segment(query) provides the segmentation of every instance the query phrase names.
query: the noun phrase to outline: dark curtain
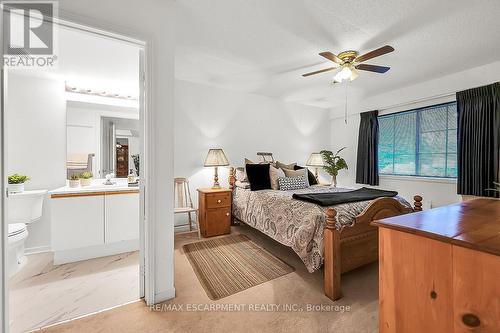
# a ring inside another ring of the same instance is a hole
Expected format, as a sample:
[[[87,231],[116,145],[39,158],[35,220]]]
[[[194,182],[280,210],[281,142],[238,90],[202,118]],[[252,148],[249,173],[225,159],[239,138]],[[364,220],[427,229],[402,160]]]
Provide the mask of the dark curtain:
[[[458,194],[479,196],[498,197],[498,192],[486,190],[495,187],[493,182],[498,182],[499,175],[500,123],[500,82],[490,85],[463,91],[456,94],[458,115],[458,153],[457,158],[458,166],[457,189]]]
[[[378,111],[367,112],[361,113],[361,120],[359,129],[358,144],[357,157],[356,180],[357,183],[373,185],[379,185],[378,162],[378,133],[379,129],[378,122]]]

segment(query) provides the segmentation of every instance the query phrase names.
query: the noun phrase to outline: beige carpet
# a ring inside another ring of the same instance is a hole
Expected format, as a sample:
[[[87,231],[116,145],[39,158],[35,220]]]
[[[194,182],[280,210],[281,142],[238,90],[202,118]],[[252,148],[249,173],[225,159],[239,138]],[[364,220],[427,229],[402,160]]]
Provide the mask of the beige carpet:
[[[254,243],[246,235],[233,235],[184,245],[183,249],[208,297],[213,300],[217,300],[269,281],[294,271],[294,269]]]
[[[283,246],[261,233],[247,226],[232,227],[232,235],[246,234],[252,241],[295,268],[294,272],[216,301],[210,300],[198,280],[182,248],[183,245],[199,241],[196,232],[189,234],[175,235],[175,280],[176,298],[150,310],[142,301],[50,328],[43,332],[100,333],[117,332],[121,333],[150,332],[160,333],[175,332],[183,333],[212,332],[261,332],[266,333],[293,332],[378,333],[378,286],[377,263],[372,264],[342,275],[342,299],[332,303],[323,293],[323,270],[310,274],[300,259],[289,247]],[[241,311],[225,311],[221,309],[197,311],[188,308],[191,304],[214,306],[238,305],[244,307]],[[305,309],[300,312],[278,310],[270,306],[295,304]],[[312,309],[307,308],[312,305]]]

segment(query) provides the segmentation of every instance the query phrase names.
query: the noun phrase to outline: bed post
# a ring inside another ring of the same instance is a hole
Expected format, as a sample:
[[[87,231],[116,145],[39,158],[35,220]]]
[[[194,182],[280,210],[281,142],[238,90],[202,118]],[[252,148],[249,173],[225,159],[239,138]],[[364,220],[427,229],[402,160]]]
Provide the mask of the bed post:
[[[326,212],[326,225],[324,231],[324,292],[327,297],[334,301],[339,299],[341,296],[340,288],[341,276],[341,270],[340,263],[341,265],[340,240],[340,232],[336,229],[335,222],[336,211],[332,208],[328,208]]]
[[[236,179],[235,176],[235,169],[234,167],[230,167],[229,174],[229,189],[232,191],[231,196],[231,204],[232,205]],[[231,225],[239,225],[239,221],[237,224],[234,218],[233,212],[233,208],[231,205],[231,221]]]
[[[414,206],[413,210],[416,212],[422,211],[422,200],[423,200],[422,196],[418,195],[415,195],[414,198]]]

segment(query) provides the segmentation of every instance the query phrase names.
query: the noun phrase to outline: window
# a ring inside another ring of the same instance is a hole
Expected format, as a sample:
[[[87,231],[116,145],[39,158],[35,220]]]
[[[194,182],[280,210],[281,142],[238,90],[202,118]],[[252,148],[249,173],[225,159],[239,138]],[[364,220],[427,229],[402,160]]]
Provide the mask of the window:
[[[378,161],[379,173],[383,175],[399,175],[457,178],[457,115],[456,102],[447,103],[383,116],[379,116],[379,136]]]

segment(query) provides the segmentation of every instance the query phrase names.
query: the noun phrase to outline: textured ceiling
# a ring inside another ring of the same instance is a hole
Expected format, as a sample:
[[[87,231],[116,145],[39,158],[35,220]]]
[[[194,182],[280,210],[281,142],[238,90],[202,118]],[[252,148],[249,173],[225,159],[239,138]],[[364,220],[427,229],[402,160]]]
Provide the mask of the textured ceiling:
[[[372,64],[389,65],[392,69],[384,75],[365,72],[349,86],[349,96],[363,98],[495,61],[500,59],[500,0],[467,1],[463,0],[423,0],[417,1],[399,0],[377,1],[369,0],[351,1],[321,0],[177,0],[178,8],[176,27],[177,42],[176,49],[176,77],[179,79],[278,98],[283,100],[328,108],[342,104],[345,98],[345,86],[330,85],[333,74],[326,73],[304,79],[300,74],[324,68],[330,64],[317,55],[321,51],[331,51],[336,54],[343,50],[354,49],[362,53],[387,44],[395,46],[396,52],[366,62]]]

